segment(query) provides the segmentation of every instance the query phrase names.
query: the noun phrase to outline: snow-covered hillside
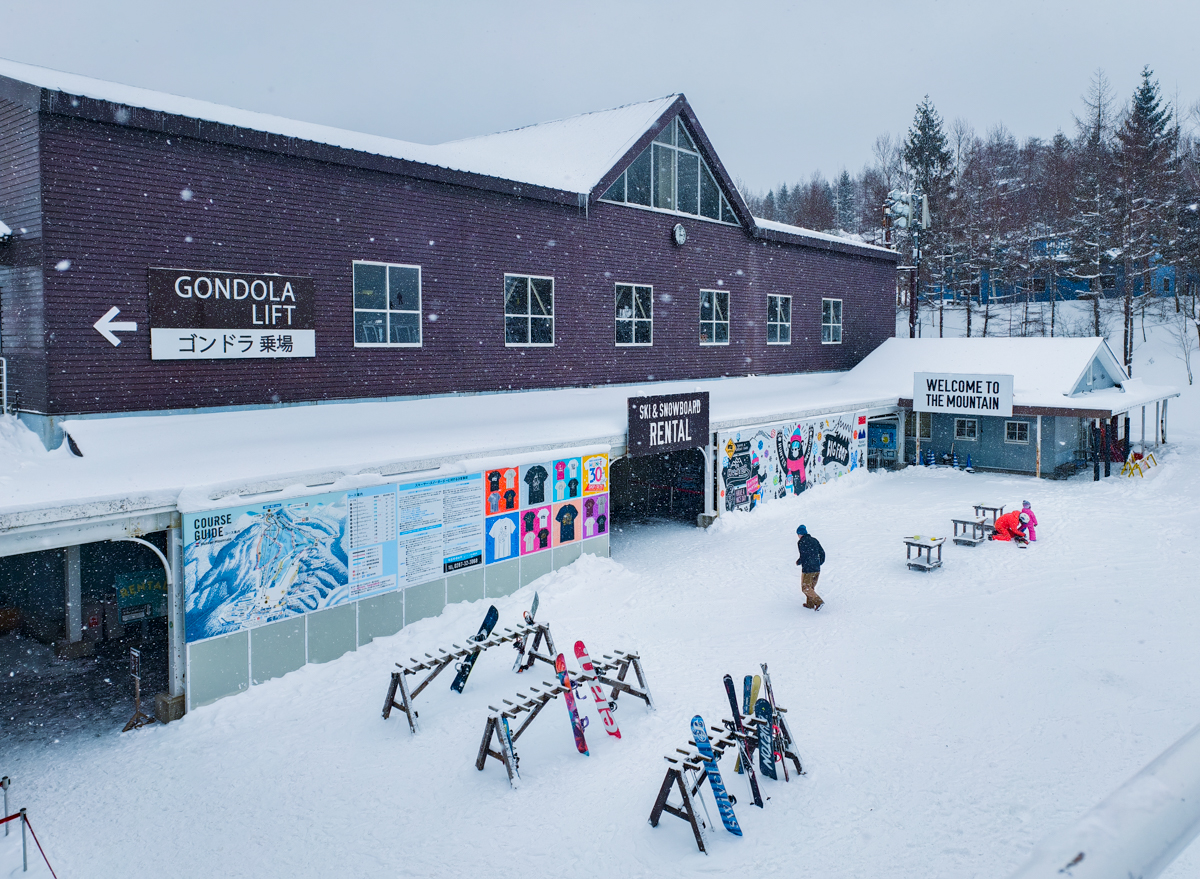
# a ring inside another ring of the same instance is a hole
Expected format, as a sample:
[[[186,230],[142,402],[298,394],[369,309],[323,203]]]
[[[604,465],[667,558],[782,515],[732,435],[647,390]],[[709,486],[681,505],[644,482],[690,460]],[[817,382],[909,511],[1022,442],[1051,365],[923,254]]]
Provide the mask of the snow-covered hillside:
[[[621,698],[619,742],[592,720],[589,757],[576,754],[564,705],[551,703],[518,742],[523,786],[513,792],[495,760],[479,773],[473,765],[490,705],[549,676],[544,666],[517,677],[507,648],[484,653],[461,697],[441,678],[417,699],[423,731],[412,737],[402,716],[379,718],[393,662],[463,639],[477,628],[488,602],[457,605],[327,665],[313,665],[191,713],[180,722],[121,735],[104,720],[51,742],[0,731],[0,773],[14,777],[14,805],[27,807],[58,876],[118,877],[144,866],[183,877],[546,876],[669,876],[762,874],[822,877],[1005,877],[1021,864],[1037,841],[1087,810],[1198,723],[1193,670],[1200,664],[1196,525],[1200,509],[1200,403],[1163,331],[1150,328],[1136,353],[1135,373],[1183,391],[1171,404],[1171,433],[1158,478],[1054,481],[923,468],[850,477],[749,513],[726,514],[708,531],[673,523],[645,524],[613,534],[613,560],[589,557],[497,602],[501,626],[514,624],[537,590],[560,651],[582,638],[594,656],[616,648],[640,651],[658,710]],[[666,768],[662,757],[687,742],[693,713],[713,723],[729,711],[720,678],[756,672],[769,662],[779,704],[786,705],[807,774],[788,783],[763,781],[766,809],[754,808],[730,757],[722,765],[745,837],[714,830],[708,858],[698,852],[685,823],[667,815],[655,829],[646,822]],[[1041,521],[1034,546],[945,547],[945,568],[929,575],[906,570],[902,535],[950,533],[950,519],[980,501],[1017,506],[1027,498]],[[828,603],[818,614],[804,609],[794,565],[796,524],[805,523],[829,552],[818,590]],[[20,876],[19,836],[0,837],[0,876]],[[1200,871],[1200,848],[1186,851],[1165,875],[1184,878]]]

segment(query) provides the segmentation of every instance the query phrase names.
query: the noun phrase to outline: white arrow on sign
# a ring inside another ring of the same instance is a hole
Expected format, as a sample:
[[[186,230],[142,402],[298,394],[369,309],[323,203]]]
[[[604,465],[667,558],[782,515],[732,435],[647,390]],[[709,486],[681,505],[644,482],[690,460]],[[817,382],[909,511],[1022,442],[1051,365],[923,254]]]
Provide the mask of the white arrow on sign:
[[[120,309],[114,306],[92,326],[114,346],[119,346],[121,341],[114,332],[129,331],[137,331],[138,323],[131,321],[114,321],[113,319],[120,313]]]

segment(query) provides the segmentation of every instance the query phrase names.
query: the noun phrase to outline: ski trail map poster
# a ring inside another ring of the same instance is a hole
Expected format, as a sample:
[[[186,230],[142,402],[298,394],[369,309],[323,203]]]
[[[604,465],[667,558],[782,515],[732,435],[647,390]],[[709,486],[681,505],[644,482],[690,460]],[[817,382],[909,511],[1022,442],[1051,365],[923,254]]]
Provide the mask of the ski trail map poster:
[[[186,603],[185,611],[186,639],[191,642],[273,622],[344,603],[349,599],[346,536],[346,493],[335,493],[184,515]]]
[[[760,504],[792,494],[799,494],[811,487],[839,477],[866,464],[867,427],[865,414],[849,413],[763,426],[718,434],[719,487],[724,510],[750,510]]]
[[[190,643],[263,625],[442,578],[462,570],[509,561],[568,542],[607,534],[609,507],[609,455],[598,453],[531,464],[512,464],[480,472],[448,475],[415,482],[384,485],[184,514],[185,639]],[[561,505],[551,502],[555,487],[567,498]],[[573,509],[555,520],[564,505]]]

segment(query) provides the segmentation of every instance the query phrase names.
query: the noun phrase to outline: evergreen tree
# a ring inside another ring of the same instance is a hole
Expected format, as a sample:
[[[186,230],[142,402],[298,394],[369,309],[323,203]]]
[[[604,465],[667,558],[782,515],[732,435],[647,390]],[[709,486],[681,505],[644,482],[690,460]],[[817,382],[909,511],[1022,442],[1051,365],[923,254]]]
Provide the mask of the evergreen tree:
[[[835,202],[836,224],[839,229],[852,232],[857,230],[856,216],[857,218],[855,185],[847,171],[843,169],[837,180],[834,188]]]
[[[953,168],[953,155],[949,149],[941,118],[927,95],[917,107],[913,123],[903,149],[903,159],[910,169],[916,186],[925,194],[934,199],[943,195]]]
[[[1133,349],[1133,300],[1136,272],[1142,272],[1141,287],[1143,294],[1151,294],[1150,284],[1154,262],[1169,240],[1175,202],[1176,150],[1178,133],[1173,124],[1173,110],[1162,103],[1157,82],[1152,80],[1152,71],[1146,66],[1142,73],[1142,82],[1135,91],[1128,112],[1116,133],[1115,164],[1118,184],[1115,191],[1115,204],[1124,274],[1124,363],[1127,370],[1131,369]]]

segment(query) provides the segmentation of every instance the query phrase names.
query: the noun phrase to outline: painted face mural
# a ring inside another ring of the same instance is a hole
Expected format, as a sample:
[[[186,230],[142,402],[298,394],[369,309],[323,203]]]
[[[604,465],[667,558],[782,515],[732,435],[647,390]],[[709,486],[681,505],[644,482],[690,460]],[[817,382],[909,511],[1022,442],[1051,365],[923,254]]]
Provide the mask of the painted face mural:
[[[855,430],[856,415],[848,414],[781,424],[759,429],[753,433],[735,432],[718,435],[718,446],[721,450],[721,491],[725,510],[751,510],[758,504],[804,491],[856,469],[864,459],[866,441],[865,432]]]

